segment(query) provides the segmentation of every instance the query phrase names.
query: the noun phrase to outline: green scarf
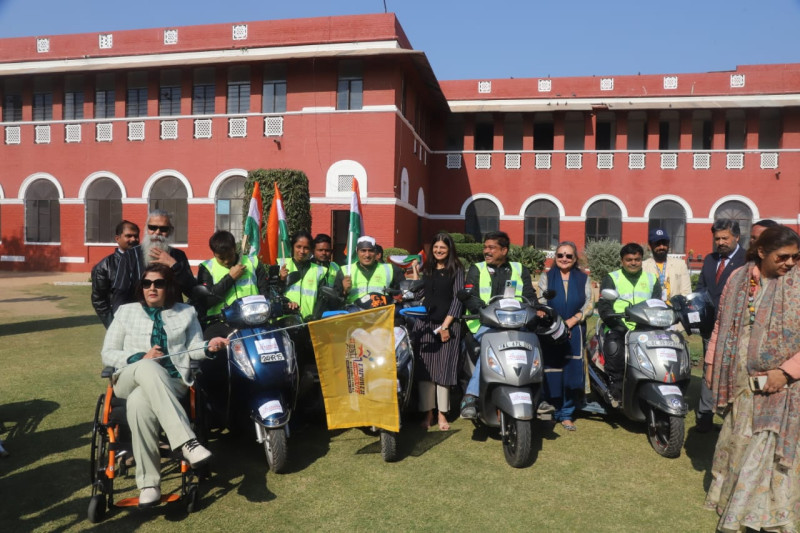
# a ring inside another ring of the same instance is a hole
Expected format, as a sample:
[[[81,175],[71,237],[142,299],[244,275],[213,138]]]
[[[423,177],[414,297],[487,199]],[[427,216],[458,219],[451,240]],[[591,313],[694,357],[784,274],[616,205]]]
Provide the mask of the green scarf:
[[[154,308],[143,305],[143,309],[153,322],[153,328],[151,336],[151,346],[160,346],[164,355],[168,355],[168,341],[163,320],[161,315],[163,308]],[[174,378],[180,378],[181,376],[169,357],[165,357],[158,360],[167,370],[170,376]]]

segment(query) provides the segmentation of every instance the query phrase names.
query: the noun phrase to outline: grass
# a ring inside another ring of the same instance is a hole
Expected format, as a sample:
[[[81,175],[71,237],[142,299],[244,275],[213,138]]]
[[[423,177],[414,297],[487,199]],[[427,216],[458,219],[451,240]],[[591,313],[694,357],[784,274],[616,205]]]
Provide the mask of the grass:
[[[179,504],[144,511],[116,512],[95,528],[100,531],[292,531],[453,530],[466,531],[713,531],[716,515],[702,509],[716,434],[700,435],[689,429],[682,457],[672,460],[661,458],[649,447],[643,427],[618,418],[579,418],[577,433],[535,426],[537,457],[532,467],[516,470],[506,465],[497,436],[474,431],[470,423],[456,419],[450,432],[418,431],[416,418],[407,422],[401,435],[402,460],[392,465],[381,461],[377,439],[357,430],[327,431],[318,419],[296,420],[290,441],[291,472],[280,476],[268,471],[262,449],[252,440],[237,440],[227,433],[215,436],[210,445],[215,455],[214,476],[202,486],[201,511],[187,516]],[[11,456],[0,460],[0,527],[4,531],[81,531],[94,528],[85,518],[89,495],[89,443],[94,405],[103,388],[99,350],[105,331],[91,312],[88,287],[41,286],[27,288],[31,303],[25,315],[0,315],[2,394],[0,398],[0,430]],[[35,298],[50,295],[58,298],[59,316],[36,316]],[[178,479],[170,473],[161,484],[165,490],[176,489]],[[135,495],[132,476],[116,484]],[[690,403],[697,403],[699,373],[690,390]],[[690,413],[687,428],[695,423]]]

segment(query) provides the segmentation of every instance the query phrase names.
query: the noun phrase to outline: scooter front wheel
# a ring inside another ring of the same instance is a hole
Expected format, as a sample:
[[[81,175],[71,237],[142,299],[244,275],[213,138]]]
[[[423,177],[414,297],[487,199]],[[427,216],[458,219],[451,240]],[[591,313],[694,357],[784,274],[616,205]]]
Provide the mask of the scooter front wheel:
[[[267,460],[270,470],[276,473],[285,473],[288,462],[288,445],[286,431],[283,427],[276,429],[270,429],[266,430],[266,437],[263,443]]]
[[[533,461],[532,438],[532,424],[531,420],[519,420],[506,415],[504,423],[504,428],[503,449],[506,461],[511,466],[515,468],[522,468],[530,465]]]
[[[381,453],[382,457],[385,462],[393,462],[397,461],[399,457],[398,453],[397,444],[398,433],[384,430],[381,430],[380,435]]]
[[[679,457],[685,438],[684,418],[679,416],[671,415],[655,409],[651,408],[650,419],[648,430],[648,438],[651,445],[656,452],[663,457],[672,458]]]

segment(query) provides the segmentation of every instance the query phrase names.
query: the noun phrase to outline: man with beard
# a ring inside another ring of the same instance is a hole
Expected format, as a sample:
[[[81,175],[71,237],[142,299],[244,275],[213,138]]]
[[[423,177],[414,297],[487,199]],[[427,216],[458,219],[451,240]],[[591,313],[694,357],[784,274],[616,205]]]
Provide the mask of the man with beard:
[[[145,267],[150,264],[157,263],[163,264],[171,268],[183,294],[189,297],[192,289],[196,284],[196,280],[192,272],[187,258],[184,252],[169,245],[171,236],[174,230],[170,214],[162,210],[153,210],[148,216],[145,228],[145,234],[139,246],[130,247],[121,257],[113,287],[112,307],[114,312],[121,305],[135,301],[134,288],[137,282],[141,277]]]
[[[691,283],[689,271],[685,263],[679,259],[668,256],[670,245],[670,238],[666,231],[660,228],[654,228],[649,231],[648,244],[653,255],[642,263],[642,271],[651,273],[657,276],[662,289],[661,297],[664,301],[668,301],[671,296],[678,294],[686,296],[691,293]]]
[[[717,312],[722,291],[731,273],[745,263],[745,250],[739,246],[740,227],[738,222],[730,219],[716,219],[712,225],[711,230],[716,248],[716,251],[706,256],[697,285],[697,291],[706,290]],[[696,416],[696,430],[700,433],[705,433],[717,428],[713,425],[713,407],[712,394],[705,381],[701,379],[701,393]],[[704,353],[708,350],[708,339],[703,339]]]
[[[107,329],[113,319],[112,304],[112,285],[115,280],[120,260],[125,251],[139,244],[139,226],[129,221],[123,220],[115,228],[115,238],[118,248],[95,265],[91,272],[91,281],[92,285],[91,302],[98,316]]]

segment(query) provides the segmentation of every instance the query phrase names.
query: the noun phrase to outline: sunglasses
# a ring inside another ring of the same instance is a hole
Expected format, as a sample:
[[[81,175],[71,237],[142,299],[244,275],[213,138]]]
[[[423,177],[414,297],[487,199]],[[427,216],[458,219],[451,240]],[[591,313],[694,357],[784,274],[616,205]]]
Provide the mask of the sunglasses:
[[[163,290],[166,286],[166,280],[162,278],[156,279],[154,280],[145,278],[141,280],[141,284],[143,289],[150,289],[151,286],[158,290]]]
[[[556,256],[557,258],[562,259],[560,258],[565,258],[570,260],[574,258],[574,255],[572,254],[557,253]]]
[[[794,254],[777,254],[776,259],[778,263],[785,263],[791,258],[795,263],[800,262],[800,253],[796,253]]]
[[[152,225],[148,224],[147,226],[149,231],[154,232],[159,231],[162,233],[169,233],[172,227],[168,226],[156,225]]]

